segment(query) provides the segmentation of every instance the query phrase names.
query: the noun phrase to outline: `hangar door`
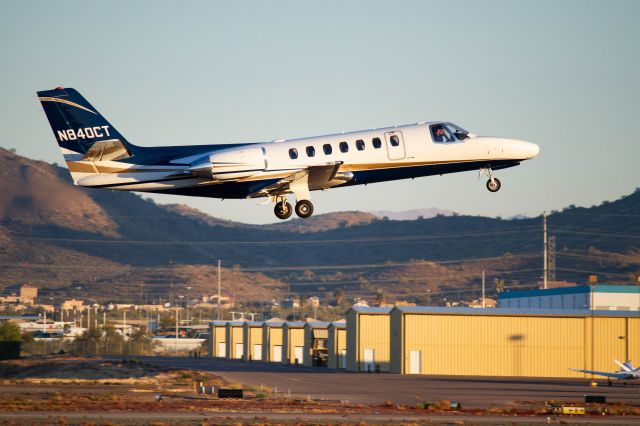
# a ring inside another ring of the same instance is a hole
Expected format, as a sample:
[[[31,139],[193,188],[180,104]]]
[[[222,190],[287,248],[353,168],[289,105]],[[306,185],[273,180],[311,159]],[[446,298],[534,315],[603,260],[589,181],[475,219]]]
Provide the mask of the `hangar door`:
[[[280,345],[274,345],[273,348],[273,352],[272,361],[275,362],[282,362],[282,346]]]
[[[370,372],[374,372],[375,370],[375,349],[365,348],[364,350],[363,357],[364,371]]]
[[[411,352],[410,350],[409,363],[409,374],[421,374],[421,351],[416,350],[412,350]]]
[[[244,344],[242,343],[236,343],[235,346],[235,358],[239,359],[243,357],[244,348]]]
[[[254,344],[253,347],[253,357],[252,359],[256,361],[262,360],[262,345],[260,344]]]

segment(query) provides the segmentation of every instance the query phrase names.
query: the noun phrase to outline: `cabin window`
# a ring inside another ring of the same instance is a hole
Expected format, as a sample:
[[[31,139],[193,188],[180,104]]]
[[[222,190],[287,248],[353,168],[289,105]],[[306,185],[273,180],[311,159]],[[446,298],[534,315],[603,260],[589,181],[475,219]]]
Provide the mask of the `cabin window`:
[[[343,153],[349,152],[348,151],[349,149],[348,144],[347,142],[340,142],[339,147],[340,151]]]
[[[298,158],[298,152],[296,148],[292,148],[290,149],[289,150],[289,157],[294,160]]]
[[[389,141],[391,145],[392,146],[396,147],[400,145],[400,141],[398,136],[396,135],[391,135]]]
[[[308,157],[314,157],[315,155],[315,148],[312,146],[307,146],[306,149],[306,153]]]
[[[365,142],[362,140],[356,140],[356,146],[357,150],[361,151],[365,149]]]
[[[372,139],[372,144],[375,149],[378,149],[382,147],[381,139],[377,137],[376,137]]]
[[[323,150],[324,154],[329,155],[333,154],[332,153],[332,146],[329,144],[324,144],[323,146]]]

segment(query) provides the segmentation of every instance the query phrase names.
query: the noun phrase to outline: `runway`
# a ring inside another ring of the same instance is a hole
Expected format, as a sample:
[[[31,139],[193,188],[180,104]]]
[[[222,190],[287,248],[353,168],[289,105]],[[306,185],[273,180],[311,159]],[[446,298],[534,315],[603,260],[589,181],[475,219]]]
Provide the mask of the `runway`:
[[[516,404],[524,402],[553,400],[583,402],[585,395],[605,395],[608,402],[621,402],[631,404],[640,404],[640,384],[606,386],[606,381],[600,382],[598,387],[592,388],[586,380],[504,377],[399,375],[395,374],[356,373],[298,366],[271,365],[257,362],[249,363],[224,359],[171,357],[142,357],[141,361],[152,364],[213,372],[227,381],[257,387],[263,386],[281,392],[327,400],[344,400],[354,403],[383,403],[387,401],[402,404],[414,404],[418,402],[443,400],[456,401],[469,408],[483,408]]]

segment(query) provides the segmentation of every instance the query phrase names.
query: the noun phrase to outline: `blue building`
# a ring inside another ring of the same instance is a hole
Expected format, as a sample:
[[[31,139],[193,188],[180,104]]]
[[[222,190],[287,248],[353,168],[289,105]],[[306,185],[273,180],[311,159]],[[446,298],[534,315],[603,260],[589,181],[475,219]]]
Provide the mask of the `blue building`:
[[[640,312],[640,286],[604,285],[592,285],[590,286],[578,286],[531,290],[505,292],[500,294],[498,307],[503,308],[528,309],[567,309],[636,311]]]

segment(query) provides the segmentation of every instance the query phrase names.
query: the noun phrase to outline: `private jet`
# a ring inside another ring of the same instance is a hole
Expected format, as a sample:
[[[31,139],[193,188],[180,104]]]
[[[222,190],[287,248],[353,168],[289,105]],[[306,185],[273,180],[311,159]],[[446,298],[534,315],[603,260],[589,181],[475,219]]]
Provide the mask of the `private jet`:
[[[436,121],[295,139],[280,139],[270,142],[148,147],[132,145],[75,89],[59,87],[37,93],[75,184],[84,187],[228,199],[265,198],[274,204],[274,213],[280,219],[288,219],[294,210],[301,219],[311,217],[314,209],[310,195],[311,191],[411,178],[477,170],[488,178],[486,186],[490,192],[497,192],[502,184],[491,172],[515,166],[539,154],[539,148],[536,144],[520,140],[475,135],[450,122]],[[291,194],[296,200],[294,208],[288,200]]]
[[[607,377],[609,386],[613,385],[611,379],[621,380],[626,382],[632,380],[640,380],[640,367],[634,368],[632,363],[628,361],[628,362],[623,363],[617,360],[613,360],[620,368],[620,370],[613,372],[606,372],[589,370],[577,369],[572,368],[569,370],[585,373]]]

